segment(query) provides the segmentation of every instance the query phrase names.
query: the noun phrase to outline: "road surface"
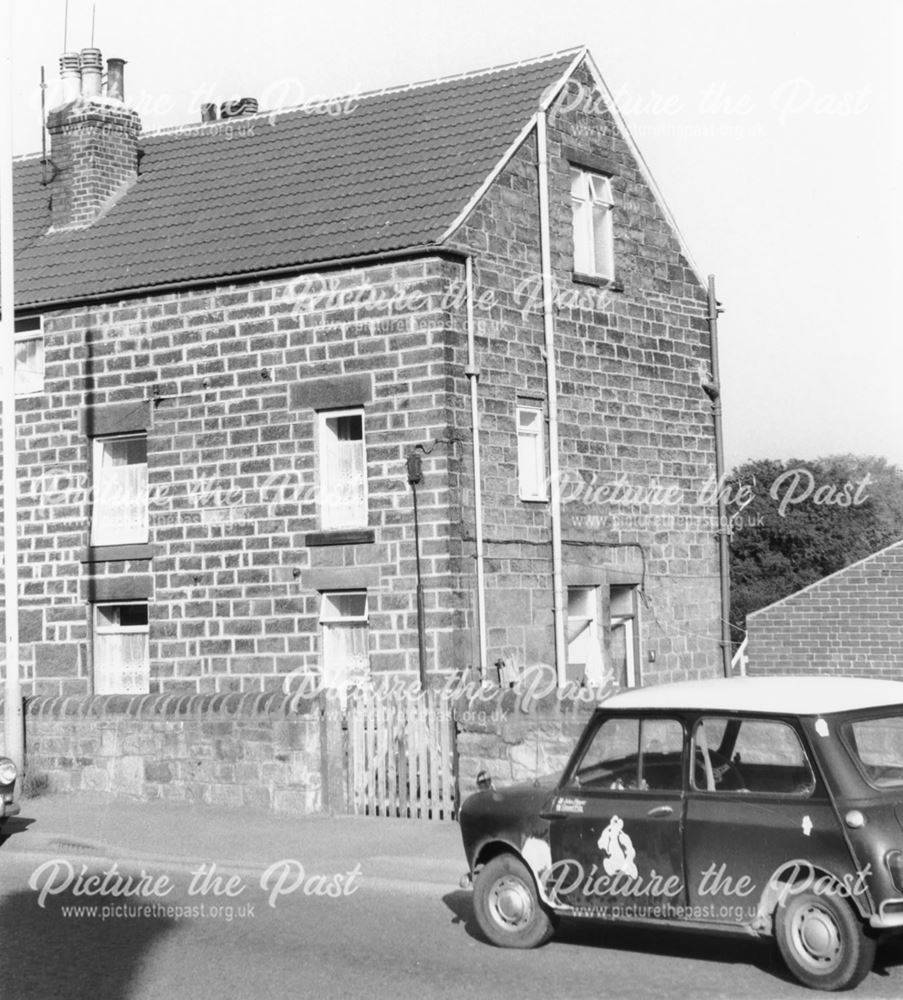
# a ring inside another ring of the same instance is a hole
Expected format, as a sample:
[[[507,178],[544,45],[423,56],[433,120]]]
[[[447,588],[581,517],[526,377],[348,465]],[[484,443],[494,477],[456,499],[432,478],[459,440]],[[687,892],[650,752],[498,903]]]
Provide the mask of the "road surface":
[[[656,933],[568,926],[547,947],[529,952],[499,950],[483,943],[473,923],[469,891],[368,880],[365,872],[302,873],[297,867],[235,873],[151,866],[142,883],[137,865],[119,872],[90,863],[84,876],[78,854],[62,857],[16,854],[0,848],[0,997],[4,1000],[239,1000],[294,998],[461,998],[478,997],[554,1000],[605,997],[731,998],[812,997],[812,993],[789,981],[771,947],[757,942],[662,932]],[[879,965],[854,995],[858,998],[903,996],[903,946],[879,950]]]

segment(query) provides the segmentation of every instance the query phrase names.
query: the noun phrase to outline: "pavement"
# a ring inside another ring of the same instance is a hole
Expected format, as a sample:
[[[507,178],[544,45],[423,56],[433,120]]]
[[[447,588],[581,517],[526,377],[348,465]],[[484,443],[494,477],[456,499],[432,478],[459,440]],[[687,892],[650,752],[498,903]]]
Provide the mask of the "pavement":
[[[466,870],[458,823],[356,816],[306,817],[178,803],[131,801],[94,792],[23,799],[19,816],[8,819],[0,841],[0,867],[5,856],[63,857],[93,864],[116,862],[121,870],[155,866],[195,870],[199,864],[216,865],[217,871],[257,873],[284,859],[298,859],[308,873],[350,871],[360,864],[361,880],[388,888],[433,892],[458,888],[459,879]]]

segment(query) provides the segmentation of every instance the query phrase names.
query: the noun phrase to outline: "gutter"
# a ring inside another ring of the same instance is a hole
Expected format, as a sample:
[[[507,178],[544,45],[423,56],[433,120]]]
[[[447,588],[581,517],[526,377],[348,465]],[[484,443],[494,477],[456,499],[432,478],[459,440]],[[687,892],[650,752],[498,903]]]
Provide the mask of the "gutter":
[[[487,635],[485,605],[485,573],[483,543],[482,497],[480,435],[478,401],[478,382],[480,371],[476,363],[475,346],[475,331],[472,257],[468,255],[465,261],[468,359],[465,374],[469,380],[471,409],[475,519],[475,550],[477,585],[477,609],[479,640],[479,674],[481,681],[486,681],[487,657]]]
[[[558,686],[565,686],[567,655],[566,650],[562,562],[560,478],[558,461],[559,457],[557,377],[555,350],[549,208],[548,152],[546,133],[546,111],[540,111],[535,115],[537,143],[540,221],[540,240],[543,296],[543,316],[548,404],[550,506],[555,644],[555,657]]]
[[[69,306],[111,302],[133,297],[150,297],[165,293],[220,287],[227,284],[236,285],[313,273],[334,271],[350,267],[376,265],[383,263],[434,257],[460,263],[466,259],[465,252],[436,244],[422,244],[402,249],[351,256],[230,274],[213,275],[200,278],[167,282],[153,285],[139,286],[39,302],[26,302],[16,308],[20,316],[37,315],[52,309],[63,309]]]

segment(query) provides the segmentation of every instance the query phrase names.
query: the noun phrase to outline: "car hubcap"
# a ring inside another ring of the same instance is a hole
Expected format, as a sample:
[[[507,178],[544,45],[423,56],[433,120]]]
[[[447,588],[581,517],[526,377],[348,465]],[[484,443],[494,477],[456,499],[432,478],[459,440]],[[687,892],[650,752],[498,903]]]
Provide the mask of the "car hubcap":
[[[832,971],[840,961],[842,946],[839,928],[829,912],[819,907],[811,905],[803,908],[794,916],[791,930],[793,943],[797,954],[801,961],[811,969],[823,973]]]
[[[533,903],[528,889],[520,880],[512,877],[505,877],[497,881],[492,888],[489,898],[489,907],[493,917],[498,924],[508,930],[517,930],[527,925],[532,915]]]

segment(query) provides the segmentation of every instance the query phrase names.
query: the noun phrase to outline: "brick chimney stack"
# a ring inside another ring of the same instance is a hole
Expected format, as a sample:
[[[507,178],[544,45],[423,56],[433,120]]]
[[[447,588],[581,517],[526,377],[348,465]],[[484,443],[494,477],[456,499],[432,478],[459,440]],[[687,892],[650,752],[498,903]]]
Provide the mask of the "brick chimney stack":
[[[138,145],[141,123],[138,113],[125,105],[123,99],[122,60],[108,60],[108,78],[111,84],[104,95],[101,90],[102,57],[99,49],[83,49],[78,58],[78,70],[74,69],[75,54],[67,53],[60,60],[66,103],[48,113],[47,126],[51,139],[52,180],[49,185],[51,196],[51,225],[53,230],[86,228],[91,225],[115,204],[137,179]]]

